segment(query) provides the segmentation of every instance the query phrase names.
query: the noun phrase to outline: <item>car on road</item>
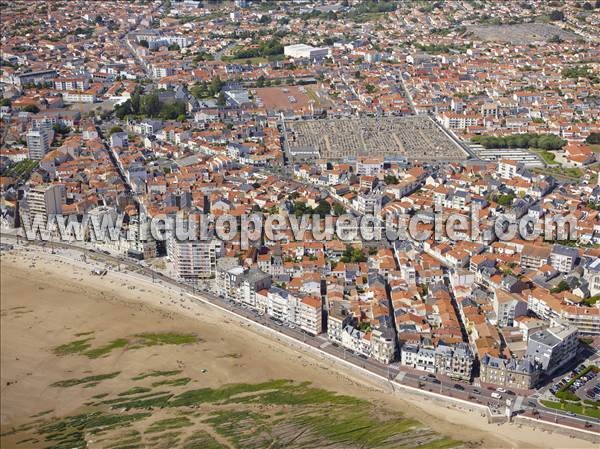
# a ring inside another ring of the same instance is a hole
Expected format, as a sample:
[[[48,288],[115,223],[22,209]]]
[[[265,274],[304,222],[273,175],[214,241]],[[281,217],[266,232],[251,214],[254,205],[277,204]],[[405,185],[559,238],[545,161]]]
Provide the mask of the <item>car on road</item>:
[[[499,387],[495,389],[497,390],[496,391],[500,393],[507,393],[507,390],[503,388]]]
[[[501,399],[502,397],[502,395],[497,392],[492,392],[491,395],[491,397],[497,399]]]
[[[481,391],[480,390],[476,388],[476,389],[473,390],[473,393],[477,394],[481,394]]]
[[[454,388],[458,390],[464,391],[465,388],[461,385],[457,383],[458,384],[454,384]]]
[[[569,411],[565,413],[567,414],[567,415],[571,417],[575,417],[577,415],[573,412]]]

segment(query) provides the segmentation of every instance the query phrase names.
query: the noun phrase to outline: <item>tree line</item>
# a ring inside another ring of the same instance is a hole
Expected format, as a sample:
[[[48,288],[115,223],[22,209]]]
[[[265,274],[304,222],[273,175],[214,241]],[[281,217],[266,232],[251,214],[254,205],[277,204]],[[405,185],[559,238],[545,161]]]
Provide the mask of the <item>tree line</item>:
[[[471,141],[481,145],[486,148],[539,148],[545,150],[558,150],[565,146],[567,141],[553,134],[524,133],[526,134],[515,134],[507,136],[474,136]]]

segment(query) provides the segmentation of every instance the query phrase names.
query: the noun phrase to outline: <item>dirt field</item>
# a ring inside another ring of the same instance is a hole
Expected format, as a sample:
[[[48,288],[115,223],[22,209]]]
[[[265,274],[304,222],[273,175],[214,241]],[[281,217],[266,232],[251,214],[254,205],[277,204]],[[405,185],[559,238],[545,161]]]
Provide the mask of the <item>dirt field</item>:
[[[395,419],[384,427],[395,436],[402,435],[407,444],[425,443],[425,447],[452,447],[457,439],[472,447],[589,447],[589,443],[522,428],[490,425],[476,415],[432,404],[420,398],[397,398],[345,375],[324,362],[291,349],[204,305],[191,310],[181,308],[179,294],[112,272],[102,278],[91,275],[89,267],[35,248],[1,255],[1,416],[2,448],[31,448],[51,446],[43,438],[84,421],[122,419],[124,413],[137,413],[130,424],[97,434],[89,431],[82,436],[91,448],[108,447],[147,447],[266,447],[268,438],[278,438],[289,447],[319,447],[326,441],[338,441],[330,447],[359,447],[339,442],[332,426],[327,427],[314,416],[329,415],[329,421],[343,429],[365,424],[368,429],[377,415],[379,420]],[[377,403],[377,407],[360,403],[368,417],[353,415],[350,399],[339,399],[312,387],[321,388]],[[363,447],[387,447],[368,443],[387,436],[363,431],[374,440],[362,441]],[[152,409],[124,401],[131,397],[139,401],[149,396]],[[334,415],[331,403],[351,417]],[[230,383],[250,385],[222,388]],[[297,434],[293,445],[287,438]],[[289,379],[294,382],[271,381],[277,379]]]

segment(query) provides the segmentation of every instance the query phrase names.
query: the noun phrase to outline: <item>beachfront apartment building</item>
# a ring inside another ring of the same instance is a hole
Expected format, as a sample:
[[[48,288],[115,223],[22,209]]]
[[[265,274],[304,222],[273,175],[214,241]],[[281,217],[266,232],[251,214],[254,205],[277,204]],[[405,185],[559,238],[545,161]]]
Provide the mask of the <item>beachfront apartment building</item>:
[[[344,309],[341,303],[336,302],[329,305],[329,309],[327,315],[327,336],[329,340],[335,344],[368,357],[371,357],[380,362],[386,364],[392,363],[396,359],[397,351],[397,340],[393,329],[384,321],[375,324],[370,330],[362,331],[356,328],[356,319]]]
[[[514,359],[516,358],[506,359],[492,356],[486,353],[480,360],[480,383],[487,384],[511,389],[524,390],[533,389],[539,380],[541,372],[541,367],[539,363],[534,360],[528,358]]]
[[[542,368],[547,374],[551,374],[570,361],[576,356],[579,344],[577,327],[566,325],[560,325],[535,332],[529,337],[527,347],[527,357],[539,362]]]
[[[380,362],[386,364],[392,363],[396,358],[397,349],[395,332],[390,326],[382,326],[372,329],[371,334],[371,357]]]
[[[306,296],[299,301],[298,306],[298,312],[296,315],[297,323],[302,330],[312,335],[317,335],[322,333],[323,329],[322,320],[323,322],[322,303],[320,298],[316,296]]]
[[[455,345],[440,344],[435,347],[432,345],[424,345],[417,343],[405,343],[400,350],[400,364],[411,368],[431,373],[444,375],[454,379],[468,381],[471,379],[475,358],[472,351],[467,343],[459,343]]]
[[[286,323],[296,323],[296,309],[298,301],[297,297],[286,290],[278,287],[271,287],[268,291],[267,314],[274,319]]]
[[[256,294],[256,292],[267,289],[271,287],[272,280],[270,275],[257,268],[250,268],[243,271],[240,277],[239,294],[240,301],[254,309],[259,309]]]
[[[188,281],[193,281],[201,279],[213,278],[216,274],[216,262],[221,252],[222,247],[222,243],[219,239],[195,240],[178,240],[174,236],[170,236],[167,241],[167,255],[172,264],[172,268],[177,278]]]
[[[306,332],[312,335],[317,335],[323,332],[322,322],[323,318],[323,311],[320,297],[309,295],[303,296],[299,296],[279,287],[271,287],[267,293],[267,314],[274,319],[283,323],[297,326]]]
[[[54,185],[43,185],[37,186],[29,190],[26,197],[26,203],[29,215],[29,220],[32,224],[34,219],[41,220],[40,223],[46,224],[49,216],[62,214],[62,207],[65,202],[65,193],[64,186],[60,184]]]

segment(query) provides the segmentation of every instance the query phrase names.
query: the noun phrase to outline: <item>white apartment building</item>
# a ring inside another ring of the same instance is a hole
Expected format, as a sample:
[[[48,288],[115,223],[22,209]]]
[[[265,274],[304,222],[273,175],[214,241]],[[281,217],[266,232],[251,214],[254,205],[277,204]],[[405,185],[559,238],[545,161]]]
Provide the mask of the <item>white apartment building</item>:
[[[299,325],[301,329],[312,335],[317,335],[323,332],[322,321],[322,303],[320,298],[315,296],[307,296],[302,298],[298,304],[297,324]]]
[[[56,90],[73,91],[80,91],[89,89],[90,84],[88,78],[84,77],[78,77],[76,78],[58,78],[54,80],[54,87]]]
[[[298,302],[298,298],[286,290],[276,287],[271,287],[268,292],[267,314],[271,317],[279,321],[286,323],[296,323],[296,311]]]
[[[549,373],[554,372],[566,363],[573,359],[576,355],[579,344],[577,328],[565,324],[561,324],[557,326],[535,332],[529,337],[527,348],[527,357],[540,363],[543,370]]]
[[[383,171],[384,163],[383,158],[369,158],[363,157],[357,159],[356,164],[356,171],[357,175],[364,176],[373,176],[377,177]]]
[[[267,292],[266,311],[269,316],[284,323],[296,325],[306,332],[312,335],[317,335],[323,332],[322,319],[323,321],[321,298],[314,296],[297,297],[286,290],[278,287],[271,287]],[[255,299],[254,305],[251,306],[258,309],[262,309],[259,296],[262,296],[255,293],[262,290],[257,288],[254,295]],[[255,270],[261,273],[260,278],[264,278],[265,274],[259,270]],[[265,286],[262,281],[258,287]]]
[[[43,128],[34,130],[30,130],[26,135],[27,144],[29,152],[29,158],[33,160],[41,160],[50,149],[50,145],[53,138],[54,131]]]
[[[528,306],[526,301],[525,301],[513,294],[497,288],[494,293],[492,304],[496,315],[496,324],[501,327],[513,326],[515,318],[526,315]]]
[[[29,214],[30,224],[36,218],[45,224],[47,222],[48,216],[62,214],[62,206],[65,200],[65,195],[64,186],[60,185],[41,185],[33,188],[27,193],[26,202]]]
[[[370,334],[362,331],[348,324],[342,331],[342,346],[354,352],[367,357],[370,357],[372,353],[372,349],[370,339]]]
[[[63,93],[63,101],[70,103],[94,103],[98,100],[94,93],[86,91],[67,91]]]
[[[442,114],[442,123],[447,129],[456,130],[463,130],[469,127],[478,125],[480,120],[479,116],[475,115],[469,115],[459,114],[450,112],[446,112]]]
[[[579,256],[578,250],[576,248],[572,248],[559,245],[555,245],[552,250],[550,254],[550,265],[558,271],[564,273],[568,273],[573,270],[575,263]]]
[[[511,179],[515,177],[517,173],[519,166],[520,165],[516,162],[508,159],[504,159],[498,162],[498,173],[502,179]]]
[[[357,211],[361,214],[368,214],[377,215],[380,213],[382,205],[382,195],[378,192],[370,192],[368,193],[360,193],[356,198],[353,203],[353,205]]]
[[[181,279],[190,281],[214,277],[216,273],[216,262],[221,252],[222,245],[221,241],[217,239],[201,240],[178,240],[173,235],[168,238],[167,252],[168,258],[172,262],[174,271],[176,276]]]
[[[600,307],[589,307],[564,304],[557,298],[553,296],[546,290],[537,288],[531,291],[528,297],[528,309],[535,313],[539,317],[552,323],[563,323],[576,327],[581,334],[592,335],[600,335]]]
[[[128,145],[128,134],[125,132],[116,132],[110,135],[110,142],[111,148],[118,147],[127,147]]]

